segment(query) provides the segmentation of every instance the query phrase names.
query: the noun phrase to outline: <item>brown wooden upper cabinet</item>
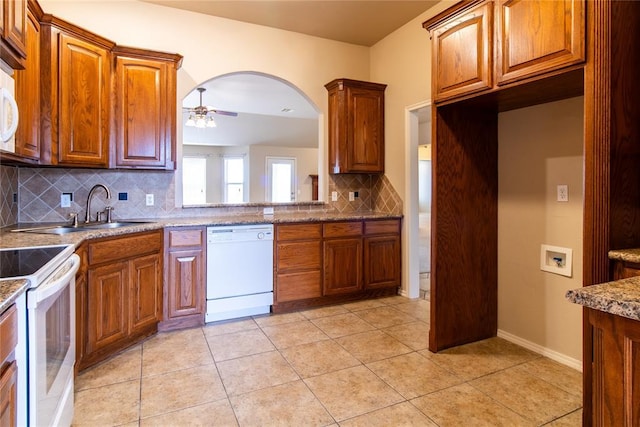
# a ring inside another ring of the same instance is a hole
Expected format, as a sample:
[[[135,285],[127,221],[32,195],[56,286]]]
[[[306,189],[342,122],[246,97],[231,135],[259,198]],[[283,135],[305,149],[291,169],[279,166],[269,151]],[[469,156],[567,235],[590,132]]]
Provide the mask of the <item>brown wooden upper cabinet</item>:
[[[0,58],[14,69],[23,69],[26,56],[26,31],[27,25],[26,21],[27,9],[27,0],[3,0],[0,4]]]
[[[131,48],[118,47],[114,49],[115,61],[115,104],[114,108],[115,138],[115,167],[120,168],[175,169],[176,111],[176,71],[182,59],[181,55],[167,54]]]
[[[114,47],[114,43],[100,37],[50,15],[44,15],[41,23],[42,111],[42,140],[43,146],[41,162],[45,164],[71,166],[108,167],[109,162],[110,114],[110,86],[111,80],[110,51]]]
[[[432,33],[432,90],[436,101],[473,93],[491,88],[493,83],[492,65],[493,61],[492,52],[493,28],[492,3],[483,2],[441,23],[435,27],[429,29]]]
[[[14,72],[16,96],[20,118],[15,140],[15,150],[18,155],[35,161],[39,160],[41,151],[40,132],[40,30],[39,16],[42,16],[42,11],[36,1],[29,1],[28,6],[26,35],[27,33],[25,68]]]
[[[346,79],[336,79],[324,86],[328,90],[329,104],[329,116],[328,120],[329,134],[329,173],[333,174],[350,173],[384,173],[384,92],[387,85]]]
[[[510,0],[486,1],[463,1],[425,22],[423,26],[431,32],[432,42],[432,97],[438,102],[496,89],[501,86],[553,72],[584,62],[586,57],[584,40],[585,28],[585,11],[584,0]]]

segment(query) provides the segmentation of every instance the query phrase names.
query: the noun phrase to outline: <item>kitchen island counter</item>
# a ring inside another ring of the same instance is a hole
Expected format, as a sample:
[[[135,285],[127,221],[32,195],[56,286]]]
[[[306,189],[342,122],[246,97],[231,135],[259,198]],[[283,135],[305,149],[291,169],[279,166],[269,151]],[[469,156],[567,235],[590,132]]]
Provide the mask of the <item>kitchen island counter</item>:
[[[566,298],[572,302],[593,309],[616,315],[634,320],[640,321],[640,277],[629,278],[571,290],[566,293]]]

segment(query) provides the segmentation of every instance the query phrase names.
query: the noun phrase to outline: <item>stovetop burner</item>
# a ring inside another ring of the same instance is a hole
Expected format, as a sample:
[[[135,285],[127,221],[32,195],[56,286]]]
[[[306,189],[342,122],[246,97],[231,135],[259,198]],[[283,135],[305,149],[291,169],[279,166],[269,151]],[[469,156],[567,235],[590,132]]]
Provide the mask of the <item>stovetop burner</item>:
[[[0,279],[7,278],[30,276],[34,274],[67,248],[67,246],[44,246],[38,247],[12,249],[0,249]]]

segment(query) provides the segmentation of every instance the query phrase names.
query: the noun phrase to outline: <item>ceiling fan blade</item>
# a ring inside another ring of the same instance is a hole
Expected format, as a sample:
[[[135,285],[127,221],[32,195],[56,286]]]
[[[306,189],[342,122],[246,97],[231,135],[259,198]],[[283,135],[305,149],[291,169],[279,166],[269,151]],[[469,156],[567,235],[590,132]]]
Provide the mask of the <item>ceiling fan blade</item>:
[[[239,113],[226,111],[212,109],[211,111],[215,113],[220,115],[224,115],[228,116],[237,117]]]

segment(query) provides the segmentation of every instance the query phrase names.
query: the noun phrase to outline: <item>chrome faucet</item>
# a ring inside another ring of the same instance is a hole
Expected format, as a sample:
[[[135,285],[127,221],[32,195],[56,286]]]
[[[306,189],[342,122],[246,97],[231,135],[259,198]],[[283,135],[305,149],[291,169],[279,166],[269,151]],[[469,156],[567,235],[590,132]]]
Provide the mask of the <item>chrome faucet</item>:
[[[97,184],[92,187],[92,188],[89,193],[87,200],[86,209],[85,223],[89,223],[91,219],[90,209],[91,201],[95,191],[99,189],[99,188],[103,188],[107,194],[107,198],[110,199],[111,198],[111,194],[109,190],[105,185],[101,184]]]

